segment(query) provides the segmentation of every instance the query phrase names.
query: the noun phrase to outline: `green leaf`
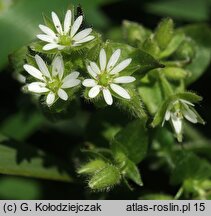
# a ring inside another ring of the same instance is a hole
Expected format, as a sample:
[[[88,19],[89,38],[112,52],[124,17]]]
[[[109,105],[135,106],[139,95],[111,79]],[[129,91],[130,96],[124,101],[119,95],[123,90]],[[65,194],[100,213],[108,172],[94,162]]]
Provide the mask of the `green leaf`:
[[[156,113],[159,106],[162,102],[162,95],[159,83],[158,82],[154,82],[146,81],[148,82],[143,82],[141,83],[139,88],[138,89],[140,95],[150,114],[152,115]]]
[[[184,181],[189,179],[196,180],[206,180],[206,179],[211,177],[211,164],[207,161],[195,155],[194,153],[185,151],[180,151],[182,152],[177,152],[175,156],[175,168],[172,173],[171,178],[171,183],[174,184],[180,184]]]
[[[3,174],[22,176],[29,177],[39,178],[53,180],[70,182],[73,179],[69,175],[69,169],[63,163],[58,160],[55,166],[55,158],[31,146],[13,141],[1,135],[0,136],[0,173]]]
[[[125,167],[123,171],[125,174],[126,178],[130,179],[131,180],[137,184],[137,185],[142,186],[143,186],[143,181],[142,181],[140,173],[137,166],[136,167],[135,163],[128,159],[127,159]]]
[[[181,28],[181,31],[185,32],[186,35],[192,38],[195,42],[195,55],[193,59],[192,60],[191,64],[188,65],[184,68],[191,72],[191,76],[185,81],[188,85],[196,81],[199,77],[203,75],[210,63],[211,57],[211,40],[210,42],[211,34],[211,30],[209,26],[201,24],[202,25],[198,24],[199,25],[190,25],[183,28]]]
[[[136,164],[140,163],[145,157],[146,155],[148,144],[148,135],[147,130],[143,121],[137,120],[130,123],[115,136],[111,146],[113,151],[114,155],[118,153],[119,151],[124,153],[128,158]]]
[[[15,114],[6,119],[5,121],[1,123],[0,128],[1,133],[2,133],[9,137],[19,141],[22,141],[28,138],[31,134],[37,130],[43,125],[44,121],[44,120],[43,116],[39,113],[35,112],[30,114],[30,116],[28,116],[24,113],[23,112],[19,112]]]
[[[35,180],[23,178],[11,177],[1,177],[0,182],[0,197],[3,199],[17,199],[15,200],[27,199],[31,200],[32,199],[39,199],[41,195],[41,187],[38,182],[35,181]]]

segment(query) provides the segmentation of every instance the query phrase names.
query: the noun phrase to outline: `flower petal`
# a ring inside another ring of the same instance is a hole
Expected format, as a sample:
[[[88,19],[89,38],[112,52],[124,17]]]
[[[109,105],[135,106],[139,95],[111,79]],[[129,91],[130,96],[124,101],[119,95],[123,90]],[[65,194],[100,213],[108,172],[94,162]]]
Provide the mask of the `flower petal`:
[[[171,116],[172,123],[176,133],[179,134],[181,133],[182,127],[182,120],[179,118],[175,116],[177,115],[173,114]]]
[[[62,46],[58,44],[54,43],[48,43],[50,44],[45,44],[47,45],[43,46],[43,50],[47,51],[50,50],[57,48],[60,50],[66,47],[64,46]]]
[[[83,39],[89,35],[92,31],[92,28],[88,28],[86,29],[85,29],[76,34],[72,39],[77,42],[78,41],[82,40]]]
[[[114,74],[118,73],[123,70],[131,63],[132,59],[130,58],[128,59],[127,59],[123,61],[116,66],[111,70],[110,74]]]
[[[169,121],[171,114],[169,110],[167,110],[164,117],[162,124],[162,128],[163,126],[165,122],[165,121]]]
[[[74,45],[77,46],[81,43],[83,43],[93,40],[95,37],[91,35],[89,36],[88,36],[80,40],[75,42]]]
[[[63,89],[59,89],[57,93],[58,95],[61,99],[66,101],[68,99],[68,95],[67,94]]]
[[[63,83],[61,87],[62,88],[69,88],[74,87],[80,84],[81,81],[78,79],[69,79]]]
[[[91,66],[88,65],[87,68],[88,73],[94,78],[98,77],[97,76],[97,72],[96,74],[92,69]]]
[[[49,78],[51,78],[49,71],[46,64],[43,60],[39,55],[35,55],[35,59],[38,66],[40,70],[43,74],[45,76]]]
[[[115,65],[119,59],[121,52],[120,48],[119,50],[118,48],[112,55],[109,60],[107,66],[107,70],[111,70]]]
[[[72,26],[70,36],[73,37],[76,33],[80,27],[83,20],[83,16],[79,16],[75,21]]]
[[[59,34],[63,34],[63,32],[62,28],[61,23],[56,13],[54,12],[51,13],[53,22],[55,27]]]
[[[55,94],[53,92],[49,92],[48,96],[47,94],[46,102],[48,105],[49,106],[53,104],[55,100]]]
[[[183,99],[179,99],[183,104],[191,105],[192,106],[196,106],[194,104],[188,101]]]
[[[43,33],[47,34],[47,35],[52,37],[53,38],[57,38],[55,33],[48,27],[44,25],[39,25],[39,27]]]
[[[68,10],[65,16],[64,25],[64,34],[67,34],[70,30],[71,24],[72,14],[71,10]]]
[[[93,79],[85,79],[82,84],[84,85],[82,86],[89,87],[93,87],[97,85],[96,81]]]
[[[72,72],[63,79],[63,83],[71,79],[77,79],[80,73],[76,71]]]
[[[64,64],[63,60],[61,56],[56,56],[58,57],[55,57],[52,63],[52,75],[54,76],[59,75],[59,78],[62,79],[64,71]]]
[[[115,78],[114,81],[116,83],[130,83],[135,81],[136,79],[134,77],[130,76],[120,76],[122,77]]]
[[[101,86],[97,85],[93,87],[92,87],[89,92],[88,95],[90,98],[94,98],[95,97],[99,94]]]
[[[100,74],[101,72],[98,66],[95,62],[90,62],[90,64],[92,71],[93,71],[97,74]]]
[[[183,112],[182,112],[185,118],[189,121],[193,123],[197,123],[198,122],[197,117],[197,116],[192,110],[188,108],[188,109],[183,110]]]
[[[113,103],[113,99],[111,94],[109,90],[107,89],[103,89],[103,94],[105,101],[108,105],[112,105]]]
[[[29,91],[31,92],[38,93],[42,93],[49,92],[49,90],[50,89],[46,88],[46,84],[41,82],[33,82],[27,85]]]
[[[101,49],[99,57],[100,63],[100,64],[101,71],[104,71],[106,67],[107,59],[106,54],[104,49]]]
[[[23,66],[26,71],[32,76],[40,80],[44,81],[43,75],[42,74],[38,69],[33,66],[26,64]]]
[[[126,99],[130,99],[131,98],[127,91],[123,88],[120,86],[115,84],[111,84],[110,86],[113,91],[120,96]]]
[[[42,34],[38,34],[37,37],[39,39],[46,42],[51,43],[57,43],[58,40],[48,35]]]

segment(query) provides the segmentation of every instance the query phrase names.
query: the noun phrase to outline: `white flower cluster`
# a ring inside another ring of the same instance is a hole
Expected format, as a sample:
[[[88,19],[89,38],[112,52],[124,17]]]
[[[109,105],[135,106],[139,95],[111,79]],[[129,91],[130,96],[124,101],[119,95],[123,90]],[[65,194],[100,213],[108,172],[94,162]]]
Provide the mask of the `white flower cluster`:
[[[53,23],[55,27],[55,30],[53,30],[48,27],[44,25],[39,25],[39,27],[44,34],[38,34],[37,37],[38,38],[43,41],[48,43],[44,47],[43,45],[43,50],[49,50],[56,49],[61,50],[67,47],[75,46],[79,46],[96,38],[92,35],[89,34],[92,32],[92,28],[87,28],[81,31],[79,31],[80,28],[83,20],[83,16],[79,16],[74,22],[73,16],[73,13],[69,10],[68,10],[65,16],[63,27],[56,13],[54,12],[51,13]]]
[[[87,70],[92,78],[93,79],[85,79],[82,84],[86,87],[91,88],[89,91],[88,96],[91,98],[95,98],[101,91],[103,94],[103,98],[104,96],[105,101],[108,105],[112,105],[113,102],[112,93],[113,92],[125,99],[129,99],[131,98],[128,92],[118,84],[123,84],[130,83],[136,80],[135,79],[135,78],[131,76],[119,76],[119,73],[125,69],[131,63],[132,59],[130,58],[126,59],[119,63],[118,62],[121,54],[121,50],[117,49],[112,55],[108,61],[107,62],[107,58],[106,53],[104,49],[101,49],[99,57],[99,61],[100,65],[99,66],[94,62],[89,62],[91,63],[87,66]]]
[[[46,94],[47,92],[46,102],[50,107],[55,101],[57,97],[61,98],[61,99],[66,101],[68,99],[68,95],[65,90],[76,86],[80,84],[81,80],[77,79],[79,75],[79,72],[75,71],[72,72],[68,75],[64,77],[64,65],[62,57],[60,56],[55,57],[55,58],[52,63],[52,69],[50,72],[46,64],[43,60],[39,55],[36,55],[35,58],[37,65],[39,69],[38,69],[31,65],[27,64],[24,65],[24,69],[32,76],[38,81],[34,82],[33,82],[27,85],[27,87],[28,91],[40,94]]]

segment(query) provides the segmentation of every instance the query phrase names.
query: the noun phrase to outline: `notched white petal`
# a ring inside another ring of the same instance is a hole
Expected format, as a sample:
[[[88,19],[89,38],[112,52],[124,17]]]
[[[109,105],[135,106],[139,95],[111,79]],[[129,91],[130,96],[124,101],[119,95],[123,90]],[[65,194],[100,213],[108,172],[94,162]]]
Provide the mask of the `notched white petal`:
[[[39,25],[39,27],[43,33],[44,33],[52,37],[53,38],[57,38],[55,33],[48,27],[44,25]]]
[[[46,88],[46,84],[41,82],[33,82],[27,85],[28,91],[36,93],[45,93],[50,91],[48,90],[50,89]]]
[[[36,68],[30,65],[26,64],[23,66],[26,71],[32,76],[40,80],[41,80],[45,81],[44,80],[42,73]]]
[[[72,14],[71,10],[68,10],[65,16],[64,25],[64,34],[67,34],[70,30],[71,24]]]
[[[52,63],[52,75],[55,76],[58,74],[59,78],[62,79],[64,71],[64,64],[63,60],[61,56],[56,56],[58,57],[55,57]]]
[[[43,50],[48,51],[49,50],[58,49],[60,46],[61,48],[61,46],[55,43],[48,43],[50,44],[45,44],[47,45],[43,46]]]
[[[63,79],[63,82],[65,82],[71,79],[77,79],[80,74],[79,72],[75,71],[73,72],[72,72]]]
[[[80,27],[83,20],[83,16],[79,16],[75,21],[72,26],[70,36],[73,37],[76,33]]]
[[[197,117],[197,115],[190,109],[185,109],[187,110],[183,110],[183,114],[186,119],[192,123],[197,123],[198,122]]]
[[[176,117],[176,115],[172,114],[171,117],[172,123],[175,130],[176,134],[180,134],[182,129],[182,120],[181,119]]]
[[[89,36],[88,36],[80,40],[75,42],[76,45],[79,44],[88,42],[94,39],[95,37],[91,35]]]
[[[49,92],[48,96],[47,94],[46,102],[48,105],[49,106],[50,106],[54,103],[55,99],[55,94],[53,92]]]
[[[110,86],[113,91],[120,96],[126,99],[130,99],[131,98],[129,94],[125,89],[120,86],[115,84],[111,84]]]
[[[103,89],[103,94],[105,101],[108,105],[112,105],[113,103],[113,99],[111,94],[109,90],[107,89]]]
[[[130,57],[129,59],[127,59],[123,61],[116,66],[111,70],[110,74],[115,74],[120,72],[126,68],[127,67],[128,67],[132,60]]]
[[[92,28],[89,28],[85,29],[76,34],[72,39],[75,41],[79,41],[83,39],[89,35],[92,31]]]
[[[61,87],[62,88],[69,88],[74,87],[80,84],[81,81],[78,79],[69,79],[63,83]]]
[[[58,95],[61,99],[66,101],[68,99],[68,95],[67,94],[63,89],[59,89],[57,93]]]
[[[90,65],[88,65],[87,68],[88,73],[94,78],[98,77],[97,76],[97,72],[96,74],[92,69]]]
[[[136,79],[134,77],[130,76],[123,76],[121,77],[115,78],[114,81],[116,83],[131,83],[135,81]]]
[[[104,71],[106,67],[107,61],[106,53],[104,49],[101,49],[99,57],[101,71]]]
[[[85,79],[82,84],[84,85],[82,86],[89,87],[93,87],[97,85],[96,81],[93,79]]]
[[[111,70],[116,64],[119,59],[119,58],[121,54],[121,50],[119,49],[117,49],[112,55],[109,60],[107,66],[107,70]]]
[[[97,86],[92,87],[89,92],[88,95],[90,98],[94,98],[99,94],[101,86],[97,85]]]
[[[51,13],[53,22],[55,27],[59,34],[63,34],[63,32],[62,28],[61,23],[56,13],[54,12]]]
[[[45,76],[49,78],[51,78],[49,71],[46,64],[42,58],[38,55],[35,55],[35,59],[38,66],[40,70],[43,74]]]
[[[101,72],[98,66],[95,62],[90,62],[90,64],[92,71],[93,71],[97,74],[100,74]]]
[[[38,33],[37,38],[45,42],[52,43],[57,43],[58,40],[48,35],[43,34],[39,34]]]

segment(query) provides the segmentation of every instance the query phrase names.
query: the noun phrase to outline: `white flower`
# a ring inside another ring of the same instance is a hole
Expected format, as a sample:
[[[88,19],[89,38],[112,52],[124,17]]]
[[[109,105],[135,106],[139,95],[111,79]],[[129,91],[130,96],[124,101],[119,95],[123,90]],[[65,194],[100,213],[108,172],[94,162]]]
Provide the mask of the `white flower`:
[[[165,122],[170,120],[172,124],[176,134],[179,135],[182,133],[182,122],[184,118],[191,122],[191,123],[195,123],[200,122],[200,121],[199,117],[197,113],[192,107],[195,105],[186,100],[180,99],[179,99],[177,100],[169,106],[165,114],[165,116],[162,125],[163,126]]]
[[[57,32],[55,32],[51,29],[48,27],[44,25],[39,25],[39,27],[44,34],[38,34],[37,37],[38,38],[43,41],[47,42],[47,43],[43,48],[43,50],[48,50],[57,49],[61,50],[69,46],[79,46],[85,43],[94,39],[94,36],[89,34],[92,32],[92,28],[87,28],[83,30],[78,32],[83,20],[83,16],[79,16],[74,22],[73,17],[71,10],[68,10],[66,13],[63,25],[63,27],[56,13],[54,12],[51,13],[53,23]]]
[[[91,88],[88,93],[89,98],[95,98],[101,91],[105,100],[105,101],[108,105],[112,105],[113,101],[112,94],[112,92],[114,92],[121,97],[129,100],[131,98],[128,92],[118,84],[123,84],[130,83],[136,80],[135,79],[135,78],[131,76],[119,76],[119,73],[122,71],[131,63],[132,59],[130,58],[126,59],[119,63],[118,62],[119,59],[121,54],[121,50],[117,49],[112,55],[108,61],[107,62],[107,57],[104,49],[101,49],[99,57],[99,66],[94,62],[90,62],[90,63],[87,67],[88,73],[91,75],[92,79],[85,79],[82,84],[86,87]]]
[[[39,94],[47,94],[46,101],[47,105],[50,106],[53,104],[58,97],[65,101],[68,99],[68,95],[65,90],[66,89],[74,87],[78,85],[79,85],[80,81],[81,80],[77,79],[79,75],[79,72],[75,71],[64,77],[64,63],[62,57],[60,56],[55,57],[52,63],[52,69],[50,72],[46,64],[43,60],[39,55],[36,55],[35,58],[37,65],[39,69],[35,68],[34,66],[27,64],[23,66],[26,71],[38,81],[30,83],[26,86],[28,90],[28,91]]]

